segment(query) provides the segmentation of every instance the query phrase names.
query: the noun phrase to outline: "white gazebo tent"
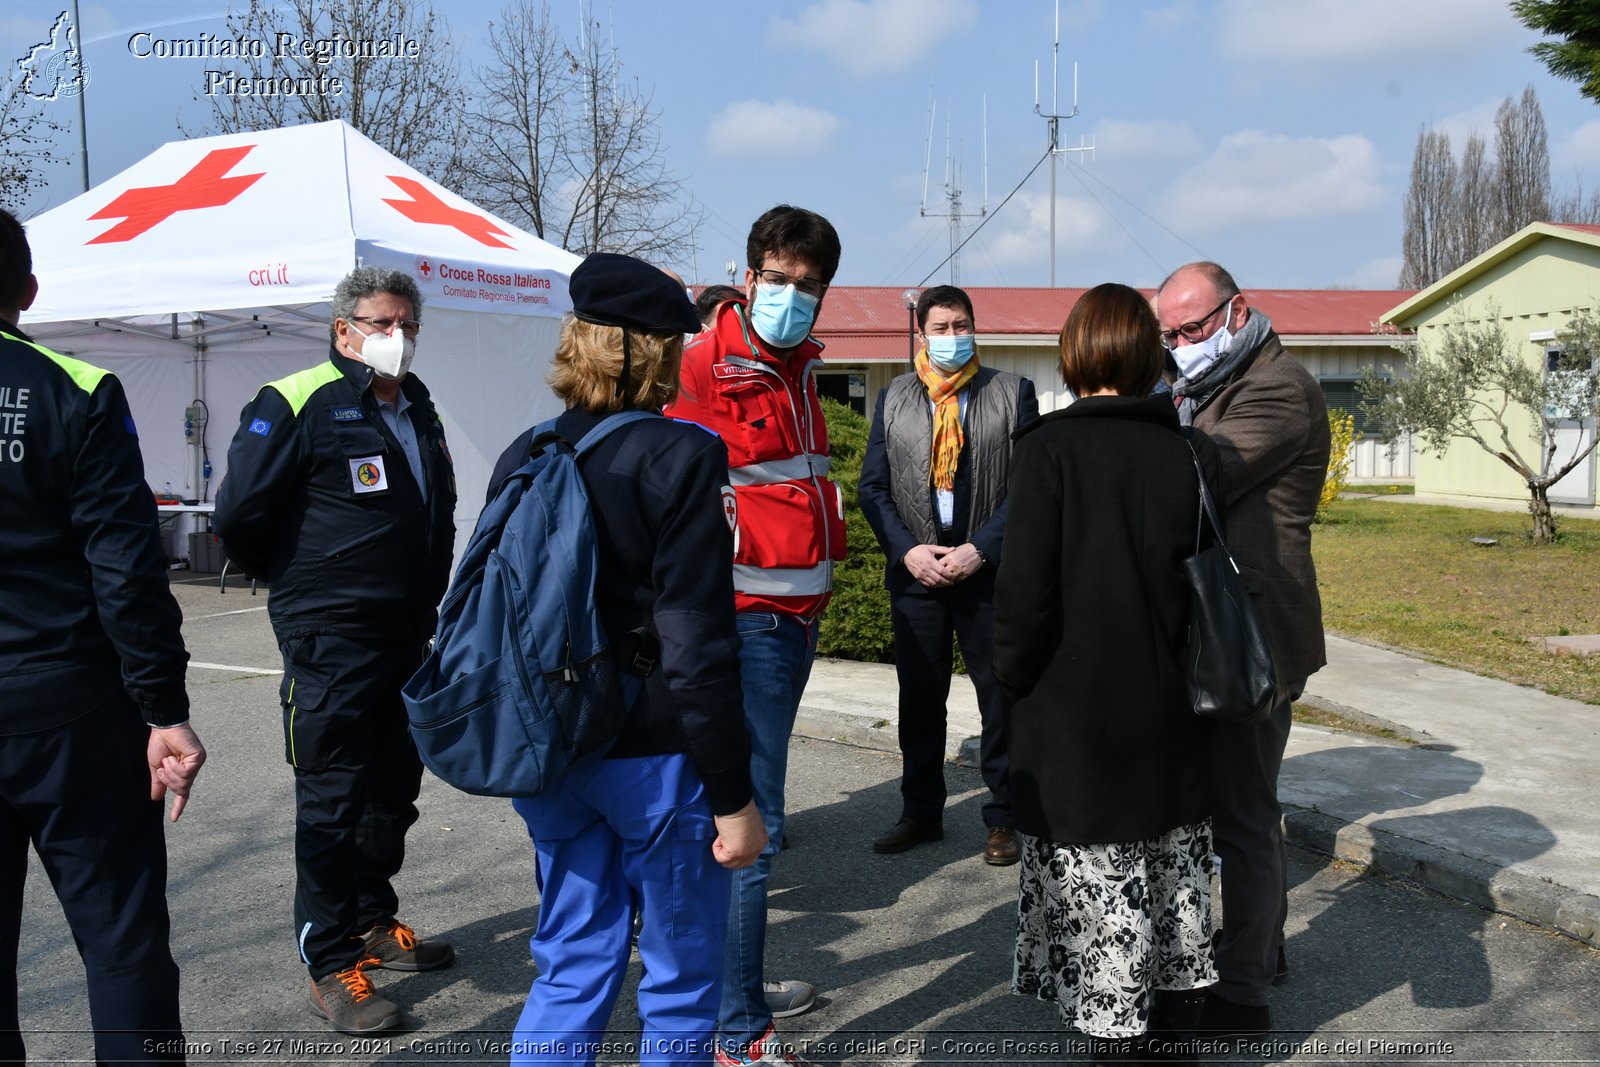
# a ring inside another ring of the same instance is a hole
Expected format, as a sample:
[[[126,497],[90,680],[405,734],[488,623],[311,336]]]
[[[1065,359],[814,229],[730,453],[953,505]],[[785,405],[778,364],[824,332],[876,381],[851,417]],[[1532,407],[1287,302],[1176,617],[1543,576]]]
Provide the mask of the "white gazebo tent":
[[[239,411],[262,384],[324,360],[329,344],[329,300],[338,281],[357,265],[387,266],[413,273],[423,294],[422,329],[413,370],[427,383],[444,419],[458,480],[457,549],[463,545],[478,515],[494,460],[517,433],[560,409],[544,380],[568,303],[567,280],[578,258],[489,214],[409,167],[343,122],[332,122],[169,143],[107,182],[26,223],[41,292],[21,324],[38,342],[116,373],[129,395],[150,485],[188,500],[208,501],[221,482]]]

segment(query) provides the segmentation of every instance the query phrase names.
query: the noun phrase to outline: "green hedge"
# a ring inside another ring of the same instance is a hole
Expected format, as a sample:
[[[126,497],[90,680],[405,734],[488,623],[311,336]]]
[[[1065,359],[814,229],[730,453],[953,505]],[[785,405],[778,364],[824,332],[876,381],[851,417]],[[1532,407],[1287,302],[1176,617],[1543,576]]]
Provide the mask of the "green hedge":
[[[884,581],[885,559],[875,536],[858,505],[857,485],[870,430],[869,420],[841,404],[824,397],[822,401],[832,453],[831,474],[843,493],[846,510],[848,558],[834,568],[834,595],[821,621],[818,655],[844,659],[873,662],[893,662],[893,643],[889,600]]]

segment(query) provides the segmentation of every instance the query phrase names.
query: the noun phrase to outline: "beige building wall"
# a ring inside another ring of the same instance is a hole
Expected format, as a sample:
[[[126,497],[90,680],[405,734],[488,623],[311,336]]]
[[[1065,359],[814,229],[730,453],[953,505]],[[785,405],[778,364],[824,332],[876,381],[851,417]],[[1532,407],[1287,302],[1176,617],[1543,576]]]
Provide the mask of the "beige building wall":
[[[1430,304],[1399,324],[1416,329],[1419,345],[1438,346],[1444,329],[1455,322],[1499,322],[1509,342],[1533,367],[1543,366],[1546,351],[1574,312],[1600,306],[1600,248],[1548,237],[1522,249],[1468,280],[1448,297]],[[1443,454],[1419,452],[1416,461],[1417,494],[1453,498],[1483,498],[1526,501],[1529,495],[1523,481],[1508,465],[1470,441],[1455,440]],[[1539,450],[1535,419],[1514,404],[1506,416],[1512,439],[1523,457],[1537,467]],[[1595,496],[1595,464],[1592,459],[1552,489],[1551,498],[1593,503]]]

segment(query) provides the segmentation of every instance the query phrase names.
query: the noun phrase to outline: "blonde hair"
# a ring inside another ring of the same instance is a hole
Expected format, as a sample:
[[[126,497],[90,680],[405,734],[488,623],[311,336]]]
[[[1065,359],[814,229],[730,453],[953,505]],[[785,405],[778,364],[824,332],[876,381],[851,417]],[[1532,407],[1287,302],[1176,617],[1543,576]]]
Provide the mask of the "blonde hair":
[[[622,370],[623,328],[587,323],[569,314],[564,320],[561,335],[547,381],[565,406],[597,414],[622,410],[623,403],[617,392],[617,382]],[[676,397],[683,342],[681,333],[663,334],[629,329],[630,397],[633,407],[652,410],[660,408]]]

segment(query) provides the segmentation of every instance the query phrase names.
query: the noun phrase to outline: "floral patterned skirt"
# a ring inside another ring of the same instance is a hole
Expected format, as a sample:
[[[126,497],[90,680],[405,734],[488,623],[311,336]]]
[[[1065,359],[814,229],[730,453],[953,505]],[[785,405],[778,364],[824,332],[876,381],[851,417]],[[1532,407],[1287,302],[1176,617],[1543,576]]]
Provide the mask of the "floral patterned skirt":
[[[1209,819],[1142,841],[1103,845],[1062,845],[1023,834],[1017,935],[1012,993],[1056,1001],[1064,1026],[1106,1039],[1130,1037],[1146,1033],[1153,989],[1188,990],[1214,983],[1210,886],[1212,839]]]

